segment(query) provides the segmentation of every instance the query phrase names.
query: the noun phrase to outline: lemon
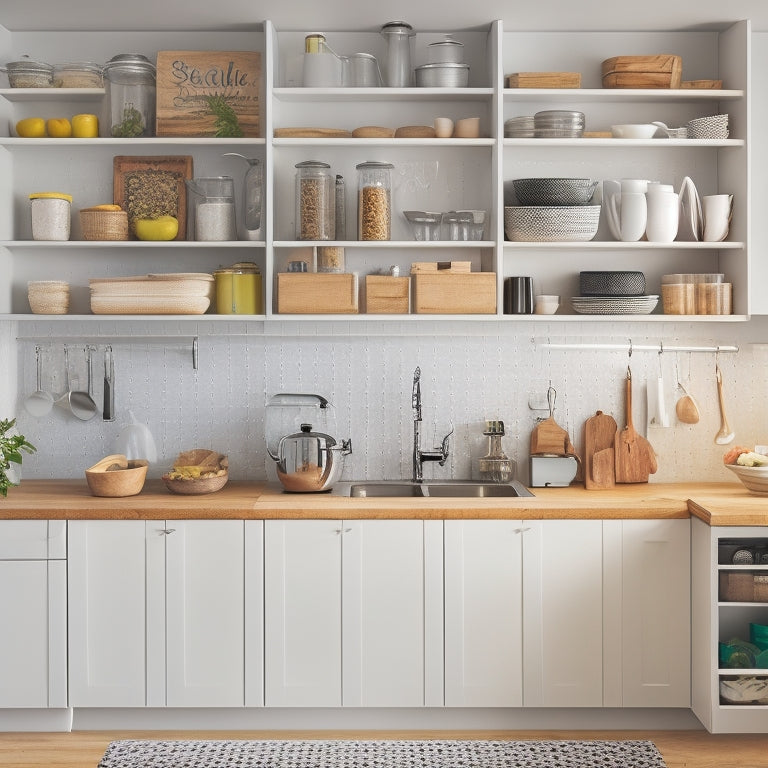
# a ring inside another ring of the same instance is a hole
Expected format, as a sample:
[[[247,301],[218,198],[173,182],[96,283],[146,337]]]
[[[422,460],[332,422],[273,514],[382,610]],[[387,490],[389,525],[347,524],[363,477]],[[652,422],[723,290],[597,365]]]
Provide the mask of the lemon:
[[[153,219],[136,219],[135,224],[135,230],[138,240],[155,241],[167,241],[172,240],[177,236],[179,227],[178,219],[170,215],[166,215]]]
[[[46,136],[46,123],[43,118],[35,117],[30,117],[18,121],[15,126],[16,132],[19,137],[24,137],[37,138]]]
[[[72,126],[69,119],[65,118],[52,118],[47,121],[47,132],[50,137],[59,138],[67,138],[72,136]]]
[[[94,138],[98,137],[99,131],[99,126],[98,117],[93,114],[78,114],[73,116],[71,120],[72,134],[75,138]]]

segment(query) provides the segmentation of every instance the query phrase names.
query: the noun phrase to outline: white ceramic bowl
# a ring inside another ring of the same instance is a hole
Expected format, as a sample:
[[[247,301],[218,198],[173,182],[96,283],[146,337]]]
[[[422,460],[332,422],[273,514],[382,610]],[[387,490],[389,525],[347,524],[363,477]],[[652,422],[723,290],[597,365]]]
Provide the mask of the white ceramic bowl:
[[[768,494],[768,467],[747,467],[739,465],[727,464],[726,467],[733,472],[750,492],[760,494]]]
[[[614,138],[631,139],[649,139],[653,137],[658,129],[656,125],[650,124],[621,124],[621,125],[611,125],[611,133]]]
[[[559,306],[560,298],[558,295],[537,295],[534,302],[535,310],[535,314],[555,314]]]

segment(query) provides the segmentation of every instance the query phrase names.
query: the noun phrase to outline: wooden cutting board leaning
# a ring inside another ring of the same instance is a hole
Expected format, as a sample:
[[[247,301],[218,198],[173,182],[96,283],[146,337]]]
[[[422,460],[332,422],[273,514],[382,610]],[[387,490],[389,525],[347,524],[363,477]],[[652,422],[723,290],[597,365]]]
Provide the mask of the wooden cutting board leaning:
[[[584,426],[584,475],[585,487],[589,490],[609,489],[615,487],[614,460],[614,440],[617,430],[617,424],[613,417],[598,410],[595,415],[587,419]]]
[[[632,483],[647,482],[649,475],[657,472],[657,462],[653,449],[648,440],[635,430],[632,419],[632,380],[631,371],[628,366],[625,384],[626,398],[626,426],[616,432],[614,441],[615,475],[616,483]]]

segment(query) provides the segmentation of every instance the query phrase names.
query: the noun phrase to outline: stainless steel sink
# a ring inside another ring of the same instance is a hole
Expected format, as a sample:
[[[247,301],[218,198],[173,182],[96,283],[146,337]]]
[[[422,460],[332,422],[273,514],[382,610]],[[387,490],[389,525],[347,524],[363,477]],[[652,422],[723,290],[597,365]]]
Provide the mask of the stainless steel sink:
[[[333,488],[332,494],[357,498],[466,498],[531,497],[535,495],[517,481],[505,484],[495,484],[466,481],[439,481],[419,483],[395,481],[373,481],[366,482],[339,483]]]

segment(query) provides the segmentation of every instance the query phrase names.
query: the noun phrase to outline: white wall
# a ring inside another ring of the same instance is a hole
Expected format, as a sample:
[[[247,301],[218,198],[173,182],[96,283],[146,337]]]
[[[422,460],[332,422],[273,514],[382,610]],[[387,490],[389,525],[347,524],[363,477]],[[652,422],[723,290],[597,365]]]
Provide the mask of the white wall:
[[[265,453],[265,401],[276,392],[310,392],[325,395],[335,406],[335,422],[326,426],[332,436],[353,439],[353,453],[345,464],[344,479],[409,477],[412,428],[411,392],[414,367],[421,366],[425,448],[455,426],[450,467],[426,466],[426,476],[465,478],[473,474],[477,458],[485,453],[484,418],[501,418],[506,426],[505,450],[518,461],[520,479],[527,480],[528,439],[537,417],[548,413],[529,410],[530,394],[544,400],[550,380],[557,393],[555,419],[570,431],[577,449],[581,447],[583,422],[599,408],[624,425],[624,380],[629,362],[634,379],[634,425],[648,435],[659,456],[655,481],[732,480],[720,464],[724,448],[713,443],[719,424],[713,353],[634,352],[630,360],[625,351],[544,350],[542,342],[588,342],[679,345],[738,344],[738,354],[720,353],[729,422],[736,432],[736,444],[768,443],[768,412],[765,408],[768,347],[768,318],[757,318],[747,323],[603,323],[573,322],[425,323],[417,335],[387,335],[385,323],[376,335],[292,336],[293,324],[285,323],[282,335],[201,336],[199,370],[193,370],[189,344],[115,344],[117,421],[105,424],[100,415],[85,423],[57,408],[44,419],[33,419],[22,409],[23,397],[35,389],[35,342],[15,340],[11,322],[0,323],[0,358],[10,363],[0,379],[14,393],[1,397],[2,413],[16,412],[21,430],[39,449],[24,461],[24,478],[82,477],[83,470],[115,448],[115,440],[131,409],[139,421],[151,426],[160,457],[150,476],[160,476],[179,451],[202,446],[229,454],[232,477],[241,480],[274,479],[273,463]],[[645,382],[655,382],[662,373],[672,427],[646,429]],[[64,390],[62,344],[42,338],[46,367],[43,386],[57,393]],[[703,416],[697,425],[679,424],[673,414],[677,374],[696,398]],[[102,345],[95,355],[94,397],[101,407]],[[80,344],[71,344],[72,370],[86,381]],[[63,323],[62,335],[83,332],[79,326]],[[150,332],[139,320],[130,327],[134,335]],[[11,372],[17,359],[19,384],[17,393]]]

